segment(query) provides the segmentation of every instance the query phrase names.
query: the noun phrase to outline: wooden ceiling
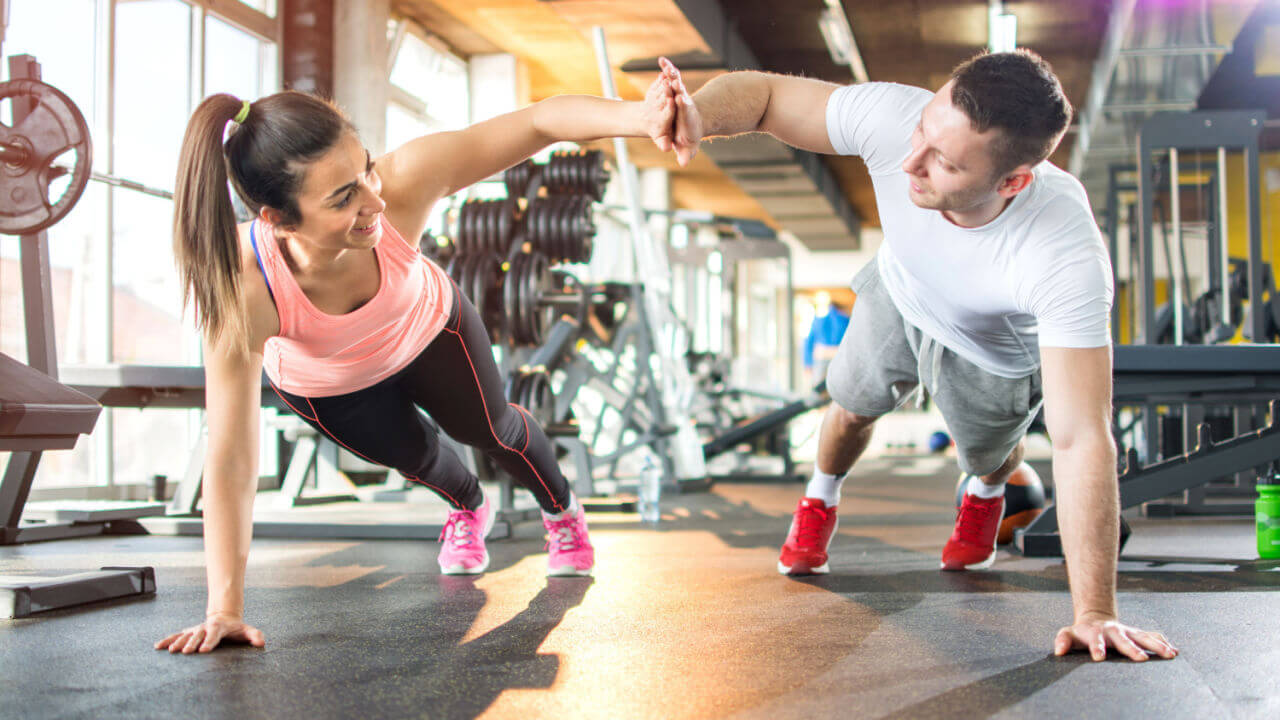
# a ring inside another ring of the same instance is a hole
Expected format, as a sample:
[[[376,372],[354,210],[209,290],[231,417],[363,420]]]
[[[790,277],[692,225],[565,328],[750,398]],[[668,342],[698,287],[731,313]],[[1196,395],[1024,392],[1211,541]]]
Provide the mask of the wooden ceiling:
[[[523,59],[528,75],[528,101],[535,101],[559,93],[601,93],[590,31],[596,25],[604,27],[619,94],[626,98],[640,98],[653,73],[622,73],[616,69],[629,61],[664,55],[710,52],[707,44],[672,0],[393,0],[394,11],[419,23],[464,56],[505,51]],[[844,0],[844,6],[870,78],[935,88],[944,83],[953,66],[983,49],[986,41],[986,0]],[[848,68],[833,64],[817,26],[824,0],[721,0],[721,7],[766,70],[810,76],[842,83],[853,81]],[[1054,66],[1073,104],[1082,104],[1113,0],[1006,0],[1006,8],[1018,17],[1018,44],[1036,50]],[[632,141],[629,145],[634,161],[641,166],[665,166],[673,169],[672,188],[678,206],[774,221],[704,156],[682,170],[646,142]],[[828,158],[848,198],[870,227],[878,224],[870,182],[858,158]],[[1063,165],[1071,142],[1070,134],[1053,159]],[[716,72],[686,77],[693,90]]]

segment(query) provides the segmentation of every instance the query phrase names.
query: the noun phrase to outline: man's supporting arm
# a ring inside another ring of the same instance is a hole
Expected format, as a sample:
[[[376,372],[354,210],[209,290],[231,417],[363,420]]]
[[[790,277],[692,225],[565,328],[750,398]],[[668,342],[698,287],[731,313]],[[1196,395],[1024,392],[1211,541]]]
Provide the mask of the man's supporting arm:
[[[1146,660],[1148,651],[1172,659],[1178,652],[1162,635],[1123,625],[1117,621],[1116,582],[1120,510],[1116,468],[1116,451],[1110,432],[1111,394],[1111,348],[1041,348],[1046,424],[1053,443],[1053,469],[1056,505],[1073,606],[1073,624],[1060,630],[1055,640],[1055,653],[1062,655],[1074,648],[1086,648],[1095,660],[1103,660],[1109,647],[1136,661]]]

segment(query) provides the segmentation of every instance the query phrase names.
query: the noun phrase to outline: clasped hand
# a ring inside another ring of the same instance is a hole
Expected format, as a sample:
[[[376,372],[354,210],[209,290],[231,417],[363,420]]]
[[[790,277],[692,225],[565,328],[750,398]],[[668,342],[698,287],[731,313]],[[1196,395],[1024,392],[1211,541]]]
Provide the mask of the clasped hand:
[[[696,156],[703,133],[702,118],[681,77],[679,70],[667,58],[660,58],[661,73],[648,89],[645,99],[646,124],[653,142],[663,152],[674,151],[679,164],[684,167]]]

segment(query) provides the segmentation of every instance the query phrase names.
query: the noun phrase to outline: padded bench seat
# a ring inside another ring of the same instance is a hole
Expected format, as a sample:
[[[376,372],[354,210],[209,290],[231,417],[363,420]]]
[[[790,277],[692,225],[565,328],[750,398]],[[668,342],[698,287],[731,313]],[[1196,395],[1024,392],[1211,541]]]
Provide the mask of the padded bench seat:
[[[102,408],[93,398],[53,379],[47,375],[9,356],[0,353],[0,451],[35,451],[73,448],[79,435],[92,432]]]
[[[1280,345],[1223,345],[1217,346],[1119,345],[1114,350],[1113,395],[1116,404],[1180,404],[1188,402],[1233,404],[1254,402],[1263,403],[1280,396]]]
[[[61,378],[70,386],[108,407],[144,408],[149,407],[176,408],[202,408],[206,406],[204,368],[200,366],[115,365],[65,365],[60,370]],[[262,405],[287,410],[279,397],[270,387],[264,374],[262,381]]]

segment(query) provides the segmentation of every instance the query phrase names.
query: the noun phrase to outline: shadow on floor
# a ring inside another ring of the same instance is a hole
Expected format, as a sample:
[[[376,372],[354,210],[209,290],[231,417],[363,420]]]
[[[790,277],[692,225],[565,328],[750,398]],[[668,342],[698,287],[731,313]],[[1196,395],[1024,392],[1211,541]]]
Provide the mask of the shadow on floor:
[[[1026,699],[1057,682],[1083,664],[1091,661],[1084,655],[1067,656],[1060,658],[1051,655],[936,695],[881,717],[877,720],[914,720],[918,718],[953,717],[989,717]]]
[[[551,689],[560,671],[561,657],[537,651],[570,610],[582,603],[593,581],[589,578],[548,578],[546,586],[512,619],[476,638],[465,638],[488,601],[487,593],[475,586],[476,578],[439,576],[426,581],[433,598],[427,603],[390,612],[380,608],[333,617],[313,618],[307,625],[324,628],[290,632],[277,621],[265,651],[244,647],[223,648],[204,658],[173,658],[154,654],[149,673],[135,680],[160,696],[149,709],[216,707],[221,717],[258,717],[269,706],[277,717],[365,717],[372,707],[383,717],[474,717],[482,713],[507,689]],[[93,706],[96,717],[127,716],[133,698],[107,704],[99,696]],[[288,593],[292,597],[279,604],[305,613],[304,594]]]

